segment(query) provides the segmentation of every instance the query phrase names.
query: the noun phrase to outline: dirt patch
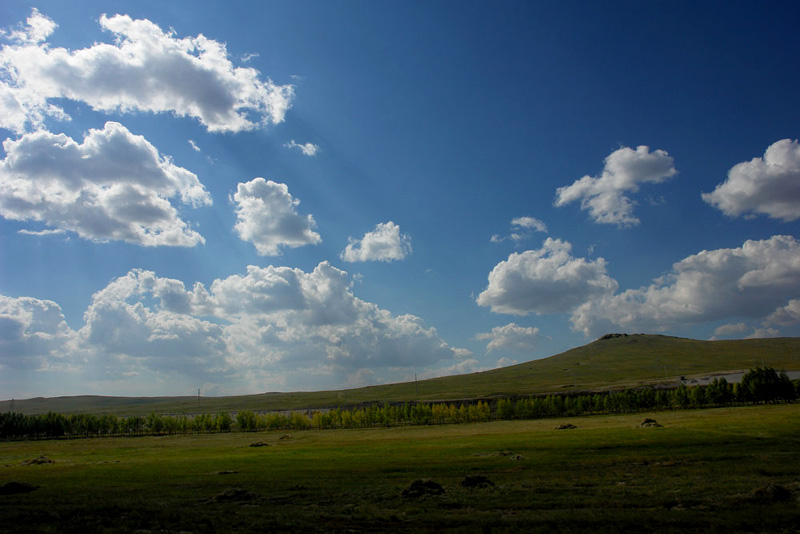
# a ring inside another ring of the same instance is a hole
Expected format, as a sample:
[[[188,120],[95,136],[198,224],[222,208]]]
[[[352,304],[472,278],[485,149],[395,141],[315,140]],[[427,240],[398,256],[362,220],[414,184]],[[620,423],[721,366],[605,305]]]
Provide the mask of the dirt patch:
[[[252,447],[265,447],[272,446],[272,444],[262,441],[258,441],[260,442],[255,442],[250,444],[249,446]]]
[[[557,430],[574,429],[578,428],[578,427],[570,423],[564,423],[554,428]]]
[[[0,486],[0,495],[9,495],[18,494],[29,493],[38,489],[37,487],[27,483],[23,483],[17,482],[12,481]]]
[[[216,471],[208,473],[210,475],[226,475],[237,474],[238,472],[239,471],[231,470],[219,470],[221,471]]]
[[[20,465],[39,465],[55,463],[53,460],[45,456],[41,456],[34,459],[30,459],[22,461]]]
[[[251,501],[258,498],[258,495],[242,488],[231,488],[209,499],[210,502],[242,502]]]
[[[285,435],[281,435],[279,439],[282,440],[292,439],[292,436],[291,436],[287,434],[283,434]]]
[[[460,483],[462,487],[469,488],[484,488],[493,487],[494,483],[487,477],[483,475],[467,475]]]
[[[413,481],[407,488],[402,491],[402,496],[408,498],[419,498],[430,495],[435,496],[441,495],[445,493],[444,489],[440,484],[429,479],[419,479]]]
[[[646,418],[641,424],[640,427],[643,428],[651,428],[662,427],[662,425],[658,423],[655,419],[650,418]]]

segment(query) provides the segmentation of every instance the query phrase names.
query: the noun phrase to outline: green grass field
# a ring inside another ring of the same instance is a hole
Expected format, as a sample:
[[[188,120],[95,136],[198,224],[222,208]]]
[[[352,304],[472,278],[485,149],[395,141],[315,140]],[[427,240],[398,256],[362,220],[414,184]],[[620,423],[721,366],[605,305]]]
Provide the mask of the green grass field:
[[[680,376],[692,377],[710,373],[744,371],[759,365],[800,372],[800,338],[776,338],[743,340],[703,341],[655,335],[632,335],[615,339],[599,340],[557,355],[496,370],[413,382],[368,387],[338,391],[270,393],[223,397],[163,397],[139,398],[84,396],[15,400],[14,410],[26,414],[41,414],[50,411],[67,414],[84,413],[127,415],[145,415],[154,411],[160,413],[187,413],[248,410],[293,410],[350,405],[368,402],[391,402],[452,400],[610,389],[665,383],[676,386]],[[0,412],[10,411],[10,400],[0,401]]]
[[[0,496],[0,532],[438,532],[797,532],[800,528],[800,410],[797,403],[709,410],[692,410],[646,414],[382,429],[291,432],[287,439],[282,432],[0,443],[0,486],[11,481],[29,483],[40,488],[30,493]],[[442,485],[446,493],[415,498],[401,496],[410,481],[427,477]],[[465,488],[460,485],[465,475],[486,475],[495,485],[487,488]],[[662,428],[639,428],[645,417],[656,417]],[[44,455],[54,463],[22,465]],[[567,421],[578,427],[567,431],[554,428]],[[260,440],[270,446],[249,447]]]

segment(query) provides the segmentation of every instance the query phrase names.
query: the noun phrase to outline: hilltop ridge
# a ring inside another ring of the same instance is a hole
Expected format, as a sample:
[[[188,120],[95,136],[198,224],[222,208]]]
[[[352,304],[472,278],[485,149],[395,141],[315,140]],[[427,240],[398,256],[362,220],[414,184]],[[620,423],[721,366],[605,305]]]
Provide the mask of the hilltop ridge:
[[[605,335],[585,345],[548,357],[493,370],[417,381],[332,391],[271,393],[222,397],[177,396],[173,397],[121,397],[93,395],[15,400],[14,410],[30,414],[56,411],[62,413],[111,413],[122,415],[151,413],[195,413],[199,411],[276,410],[319,408],[371,402],[391,402],[453,400],[507,396],[606,390],[647,385],[673,387],[684,377],[741,372],[761,364],[791,371],[800,371],[800,338],[770,338],[739,340],[702,341],[662,335],[614,333]],[[0,411],[9,411],[11,400],[0,401]]]

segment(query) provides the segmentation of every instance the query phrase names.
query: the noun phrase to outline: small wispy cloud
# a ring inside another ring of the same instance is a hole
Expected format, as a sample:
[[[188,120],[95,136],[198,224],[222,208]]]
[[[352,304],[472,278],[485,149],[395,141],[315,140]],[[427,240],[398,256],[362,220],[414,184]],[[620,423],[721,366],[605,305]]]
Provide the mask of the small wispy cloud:
[[[253,59],[259,57],[259,53],[249,53],[247,54],[246,54],[241,57],[241,61],[244,63],[247,63]]]
[[[284,144],[284,147],[292,149],[297,149],[301,150],[304,155],[311,157],[316,156],[319,150],[319,146],[309,142],[310,143],[301,144],[294,141],[296,140],[292,140],[289,142]]]
[[[490,239],[491,242],[498,243],[510,240],[516,242],[522,241],[531,237],[534,232],[549,233],[546,225],[542,220],[527,216],[523,216],[512,219],[511,224],[511,234],[507,236],[501,236],[495,233]]]
[[[201,150],[194,140],[190,139],[188,141],[189,144],[192,148],[194,150],[197,152],[201,152]]]
[[[67,233],[62,229],[47,229],[39,231],[28,230],[26,229],[20,229],[17,233],[25,235],[38,236],[46,236]]]

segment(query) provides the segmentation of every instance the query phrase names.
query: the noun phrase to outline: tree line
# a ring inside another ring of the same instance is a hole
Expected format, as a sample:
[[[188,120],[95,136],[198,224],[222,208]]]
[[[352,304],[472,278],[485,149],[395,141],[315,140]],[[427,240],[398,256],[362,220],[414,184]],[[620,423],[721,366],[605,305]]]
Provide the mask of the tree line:
[[[708,385],[687,386],[684,382],[676,389],[630,388],[621,391],[563,394],[455,402],[380,404],[302,412],[262,413],[244,410],[233,415],[227,411],[214,414],[178,415],[151,414],[147,416],[129,416],[80,414],[66,415],[52,412],[42,415],[26,415],[14,412],[0,413],[0,439],[37,439],[180,434],[242,431],[368,428],[378,426],[448,424],[538,418],[727,406],[768,402],[794,401],[800,397],[800,380],[791,381],[786,374],[767,367],[758,367],[747,372],[739,383],[730,383],[724,378],[715,379]]]

